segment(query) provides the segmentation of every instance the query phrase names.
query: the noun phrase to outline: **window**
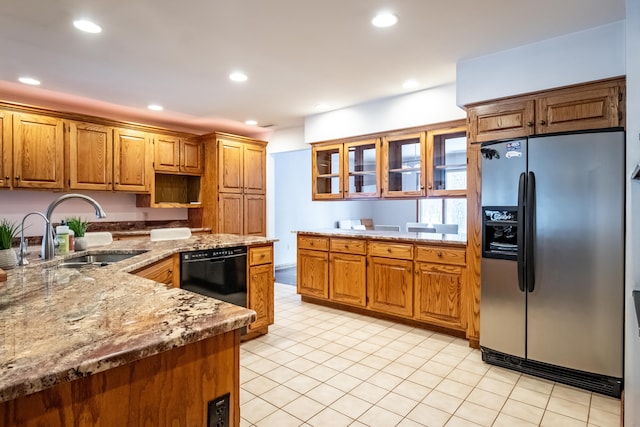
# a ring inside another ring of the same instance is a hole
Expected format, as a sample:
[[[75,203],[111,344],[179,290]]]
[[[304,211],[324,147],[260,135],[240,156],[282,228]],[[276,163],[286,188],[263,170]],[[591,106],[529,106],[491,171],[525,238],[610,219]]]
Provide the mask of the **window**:
[[[458,234],[467,234],[467,202],[466,198],[426,198],[418,200],[418,221],[422,223],[433,224],[458,224]]]

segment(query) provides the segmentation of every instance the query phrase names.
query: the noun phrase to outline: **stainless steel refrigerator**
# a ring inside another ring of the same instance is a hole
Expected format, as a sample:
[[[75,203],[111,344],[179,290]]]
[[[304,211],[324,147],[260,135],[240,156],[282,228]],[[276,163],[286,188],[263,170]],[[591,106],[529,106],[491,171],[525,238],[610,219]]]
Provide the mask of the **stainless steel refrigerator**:
[[[624,285],[625,138],[623,130],[610,129],[585,133],[562,134],[486,143],[482,145],[482,234],[480,344],[484,361],[534,375],[614,396],[620,396],[623,375]]]

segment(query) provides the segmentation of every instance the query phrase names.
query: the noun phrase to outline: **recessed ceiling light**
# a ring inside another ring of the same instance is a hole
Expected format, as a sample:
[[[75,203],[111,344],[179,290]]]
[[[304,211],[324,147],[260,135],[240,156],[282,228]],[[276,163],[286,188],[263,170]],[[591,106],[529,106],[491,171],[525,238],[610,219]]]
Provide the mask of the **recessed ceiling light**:
[[[229,77],[232,81],[239,82],[243,82],[247,80],[248,79],[247,75],[241,72],[234,72],[230,74]]]
[[[18,79],[21,83],[31,85],[39,85],[42,83],[38,80],[30,77],[19,77],[19,79]]]
[[[415,80],[411,79],[406,81],[402,84],[402,87],[406,89],[410,89],[418,87],[419,83]]]
[[[253,126],[257,125],[257,121],[255,120],[247,120],[246,119],[245,124]]]
[[[332,107],[329,104],[325,103],[319,103],[317,104],[316,105],[316,109],[322,110],[326,110]]]
[[[156,104],[149,104],[147,108],[150,110],[157,111],[162,111],[163,109],[164,108],[160,105]]]
[[[103,30],[100,26],[93,22],[88,20],[80,19],[81,20],[76,20],[72,23],[76,28],[84,32],[93,33],[99,33]]]
[[[372,23],[374,26],[383,28],[392,26],[396,24],[398,20],[397,16],[395,14],[388,12],[381,12],[372,19]]]

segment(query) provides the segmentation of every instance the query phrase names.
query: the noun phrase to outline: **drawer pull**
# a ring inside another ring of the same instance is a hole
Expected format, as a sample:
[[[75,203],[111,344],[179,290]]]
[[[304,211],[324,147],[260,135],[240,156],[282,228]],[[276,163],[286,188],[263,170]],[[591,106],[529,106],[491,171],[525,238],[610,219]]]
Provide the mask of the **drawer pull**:
[[[391,248],[387,248],[387,252],[390,253],[392,252],[392,249]]]
[[[442,258],[443,254],[441,251],[438,251],[437,254],[438,257],[441,258]]]

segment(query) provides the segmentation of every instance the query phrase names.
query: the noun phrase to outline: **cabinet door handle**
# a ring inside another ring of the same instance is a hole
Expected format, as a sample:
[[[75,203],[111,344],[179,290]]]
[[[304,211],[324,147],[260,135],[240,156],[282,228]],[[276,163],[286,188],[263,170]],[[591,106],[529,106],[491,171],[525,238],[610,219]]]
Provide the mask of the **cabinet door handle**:
[[[436,253],[437,257],[441,258],[443,255],[443,253],[439,251],[439,252]]]
[[[541,120],[540,123],[540,125],[545,125],[548,123],[544,120]]]
[[[427,188],[430,190],[432,189],[432,185],[430,183]]]
[[[531,127],[535,124],[531,121],[528,121],[527,124],[528,127]]]
[[[16,176],[15,178],[16,180],[20,180],[20,176]]]
[[[5,180],[9,180],[11,178],[9,176],[5,176]]]

